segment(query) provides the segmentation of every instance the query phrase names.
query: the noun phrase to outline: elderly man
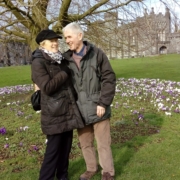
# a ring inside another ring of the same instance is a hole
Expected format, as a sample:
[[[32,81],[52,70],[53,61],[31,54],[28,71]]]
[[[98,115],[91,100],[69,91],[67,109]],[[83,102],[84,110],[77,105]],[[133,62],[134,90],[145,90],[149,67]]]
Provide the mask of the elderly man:
[[[110,104],[112,103],[115,92],[116,78],[108,59],[104,52],[100,49],[86,41],[83,41],[84,33],[82,29],[78,24],[73,22],[69,24],[63,28],[63,34],[66,42],[69,47],[68,51],[64,53],[64,57],[68,60],[70,69],[72,70],[72,80],[78,96],[77,104],[84,120],[86,125],[83,129],[78,129],[78,133],[80,144],[85,161],[87,170],[80,176],[80,180],[89,180],[97,173],[98,169],[98,164],[96,158],[94,143],[94,136],[97,143],[97,148],[99,160],[99,163],[102,168],[102,180],[113,180],[115,174],[112,155],[111,149],[110,122],[110,114],[111,116]]]

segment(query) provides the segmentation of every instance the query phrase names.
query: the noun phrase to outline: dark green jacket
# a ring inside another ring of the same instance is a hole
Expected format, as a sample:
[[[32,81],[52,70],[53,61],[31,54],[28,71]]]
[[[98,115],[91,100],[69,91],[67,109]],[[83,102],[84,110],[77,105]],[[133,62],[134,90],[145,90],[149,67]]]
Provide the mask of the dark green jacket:
[[[105,119],[110,118],[111,113],[110,108],[110,104],[112,103],[115,92],[116,80],[114,71],[113,71],[108,59],[104,52],[100,49],[89,43],[85,41],[84,43],[87,47],[87,53],[83,57],[80,63],[80,68],[79,70],[75,62],[72,58],[72,51],[66,51],[63,55],[67,61],[68,59],[70,69],[72,70],[72,78],[73,84],[77,92],[78,96],[77,104],[86,124],[86,125],[100,121]],[[106,108],[105,114],[101,119],[97,115],[97,104]]]
[[[56,134],[75,129],[85,127],[83,122],[74,97],[75,91],[73,87],[68,74],[66,73],[67,71],[66,61],[62,59],[61,65],[53,61],[48,55],[44,53],[40,50],[36,50],[32,56],[32,79],[34,83],[38,85],[41,90],[41,124],[42,130],[44,134],[49,135]]]

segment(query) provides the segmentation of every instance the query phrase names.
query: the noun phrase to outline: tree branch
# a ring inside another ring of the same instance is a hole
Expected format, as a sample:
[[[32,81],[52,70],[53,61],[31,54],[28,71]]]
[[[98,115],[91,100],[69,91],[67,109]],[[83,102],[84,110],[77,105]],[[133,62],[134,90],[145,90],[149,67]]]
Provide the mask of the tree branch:
[[[32,18],[35,19],[36,25],[38,26],[39,30],[41,30],[48,27],[49,23],[49,22],[46,17],[46,13],[49,1],[50,0],[41,0],[37,2],[37,0],[33,0],[36,2],[36,6],[33,6],[32,9]]]
[[[110,11],[114,9],[116,9],[123,6],[127,5],[132,2],[140,2],[144,0],[128,0],[127,2],[119,4],[115,6],[114,7],[99,11],[94,11],[97,9],[101,6],[107,3],[110,0],[101,0],[100,2],[91,8],[87,11],[82,14],[78,15],[80,14],[76,14],[70,15],[68,17],[68,21],[71,22],[81,20],[89,15],[103,13],[101,12],[106,12]]]
[[[2,15],[7,12],[11,11],[7,9],[3,11],[0,13],[0,15]]]
[[[108,2],[110,0],[101,0],[101,1],[92,7],[82,14],[78,15],[79,14],[69,15],[67,16],[68,22],[72,22],[75,21],[80,20],[89,15],[90,15],[97,9]]]
[[[21,22],[25,27],[29,28],[31,24],[32,22],[33,24],[32,20],[30,23],[29,18],[27,19],[22,16],[21,13],[24,14],[25,14],[27,13],[23,11],[16,7],[8,0],[3,0],[3,1],[5,4],[6,8],[9,8],[16,18],[20,20],[18,21],[22,21]]]
[[[98,14],[103,12],[107,12],[118,8],[129,4],[132,2],[141,2],[144,0],[128,0],[127,2],[119,4],[111,8],[109,8],[105,10],[97,11],[95,11],[91,14]]]
[[[28,35],[27,34],[15,31],[4,29],[3,30],[4,32],[10,35],[12,35],[12,34],[16,36],[21,38],[26,39],[28,38]]]
[[[63,18],[64,20],[66,16],[67,18],[67,14],[71,1],[72,0],[64,0],[63,2],[62,0],[62,4],[59,12],[59,20],[63,21]]]
[[[19,22],[17,21],[19,20],[13,22],[6,24],[8,25],[2,26],[1,25],[0,30],[4,30],[3,31],[8,27],[10,27]]]

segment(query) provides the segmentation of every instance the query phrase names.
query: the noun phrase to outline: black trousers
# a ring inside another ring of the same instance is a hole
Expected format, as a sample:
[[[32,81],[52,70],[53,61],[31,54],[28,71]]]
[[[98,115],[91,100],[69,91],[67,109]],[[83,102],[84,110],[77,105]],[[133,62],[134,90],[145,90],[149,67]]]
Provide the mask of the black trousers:
[[[54,180],[55,176],[58,180],[63,180],[67,178],[68,176],[69,155],[71,148],[72,144],[73,132],[74,131],[70,131],[66,132],[54,135],[47,135],[47,139],[48,139],[46,150],[40,172],[39,180]]]

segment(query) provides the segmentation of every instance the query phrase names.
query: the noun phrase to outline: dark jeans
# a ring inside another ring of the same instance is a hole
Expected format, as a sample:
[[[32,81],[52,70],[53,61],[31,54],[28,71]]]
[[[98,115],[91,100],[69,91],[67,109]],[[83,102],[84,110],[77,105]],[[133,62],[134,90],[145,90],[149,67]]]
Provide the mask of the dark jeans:
[[[54,180],[55,176],[56,176],[58,180],[63,180],[68,177],[68,172],[69,158],[69,154],[71,149],[72,143],[73,131],[69,131],[67,132],[66,132],[54,135],[47,135],[47,139],[48,139],[46,150],[40,172],[39,180]]]

